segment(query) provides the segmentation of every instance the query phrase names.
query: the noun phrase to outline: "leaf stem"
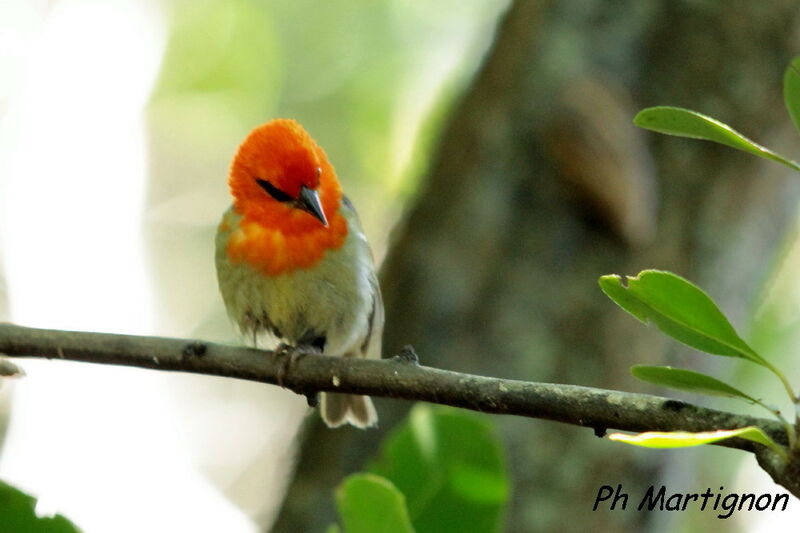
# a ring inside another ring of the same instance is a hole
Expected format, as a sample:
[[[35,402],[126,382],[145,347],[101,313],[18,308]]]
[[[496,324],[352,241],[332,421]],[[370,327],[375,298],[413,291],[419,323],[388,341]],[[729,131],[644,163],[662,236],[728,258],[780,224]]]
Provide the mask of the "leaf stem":
[[[797,442],[797,435],[795,427],[786,420],[778,409],[769,406],[758,399],[752,398],[752,400],[756,405],[760,406],[770,412],[784,427],[787,437],[788,443],[788,447],[790,450],[794,449]]]
[[[776,443],[772,442],[768,447],[777,454],[778,454],[785,463],[790,463],[790,458],[789,453],[781,446]]]
[[[777,368],[768,361],[764,360],[768,369],[772,371],[781,381],[787,393],[793,404],[798,405],[798,397],[794,392],[791,385],[785,375]]]

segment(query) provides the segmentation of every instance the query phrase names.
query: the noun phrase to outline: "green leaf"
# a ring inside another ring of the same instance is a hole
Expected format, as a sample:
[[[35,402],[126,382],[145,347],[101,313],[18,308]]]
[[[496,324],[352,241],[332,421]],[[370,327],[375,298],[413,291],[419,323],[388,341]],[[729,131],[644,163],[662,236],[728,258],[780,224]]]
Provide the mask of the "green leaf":
[[[786,460],[788,457],[785,450],[777,444],[757,426],[749,426],[743,428],[728,430],[719,430],[693,433],[689,432],[649,432],[633,435],[618,433],[610,434],[608,438],[614,441],[621,442],[637,446],[651,448],[677,448],[690,447],[712,443],[731,438],[736,437],[752,441],[767,446]]]
[[[51,533],[80,533],[79,529],[59,513],[53,516],[38,516],[36,510],[36,499],[1,481],[0,482],[0,532]]]
[[[690,370],[663,366],[634,365],[631,369],[632,375],[641,380],[658,385],[684,391],[700,394],[744,399],[753,403],[758,403],[757,400],[736,388],[713,377]]]
[[[744,358],[768,368],[773,368],[740,338],[731,324],[708,295],[698,287],[681,277],[669,272],[654,270],[644,270],[635,277],[627,277],[627,287],[623,286],[621,277],[616,275],[602,276],[599,281],[600,288],[618,305],[645,323],[652,321],[664,333],[687,345],[711,354]]]
[[[348,477],[336,490],[337,505],[346,533],[414,533],[406,508],[405,497],[389,480],[373,474],[359,473]]]
[[[800,57],[795,57],[785,71],[783,83],[783,90],[785,105],[791,117],[796,129],[800,132]]]
[[[774,161],[778,162],[796,170],[800,170],[800,165],[752,141],[722,122],[692,110],[667,106],[659,106],[645,109],[639,112],[634,119],[634,124],[640,127],[661,133],[678,136],[712,141]]]
[[[332,524],[327,528],[325,533],[341,533],[341,530],[337,524]]]
[[[509,485],[503,452],[490,421],[485,417],[461,410],[446,407],[417,404],[412,410],[407,420],[384,441],[379,459],[371,466],[370,470],[391,480],[406,496],[412,523],[418,533],[448,533],[469,531],[473,533],[501,531],[503,514],[508,499]]]

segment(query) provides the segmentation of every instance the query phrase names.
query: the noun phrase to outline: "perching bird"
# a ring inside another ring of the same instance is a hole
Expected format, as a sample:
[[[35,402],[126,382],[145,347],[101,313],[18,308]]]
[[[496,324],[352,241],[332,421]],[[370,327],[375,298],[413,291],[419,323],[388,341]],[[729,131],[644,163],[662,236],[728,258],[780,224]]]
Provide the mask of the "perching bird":
[[[335,172],[325,153],[297,121],[278,118],[254,129],[240,146],[231,166],[228,180],[234,204],[225,212],[216,236],[216,263],[218,282],[228,314],[243,333],[254,337],[265,331],[298,350],[314,350],[333,356],[380,358],[384,310],[371,252],[352,204],[343,195]],[[346,423],[362,428],[376,425],[377,415],[369,396],[323,393],[320,406],[322,418],[329,427],[336,427]]]

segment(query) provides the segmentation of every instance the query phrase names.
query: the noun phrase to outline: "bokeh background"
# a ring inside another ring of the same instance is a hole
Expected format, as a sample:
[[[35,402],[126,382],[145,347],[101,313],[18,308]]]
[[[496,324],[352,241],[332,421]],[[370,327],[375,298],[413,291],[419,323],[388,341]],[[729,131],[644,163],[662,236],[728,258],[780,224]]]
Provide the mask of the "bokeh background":
[[[792,156],[799,142],[780,103],[781,72],[798,50],[799,9],[789,0],[766,5],[693,1],[634,2],[335,0],[326,2],[237,0],[0,0],[0,319],[37,327],[200,338],[236,343],[216,288],[212,243],[217,220],[228,204],[227,164],[248,130],[274,116],[298,118],[325,149],[358,210],[379,263],[387,306],[386,353],[412,342],[426,363],[466,372],[654,392],[626,376],[629,363],[678,364],[712,371],[778,403],[775,384],[753,368],[702,362],[617,311],[596,289],[596,277],[611,272],[632,274],[645,267],[669,268],[705,286],[765,354],[797,376],[798,312],[796,209],[800,181],[775,165],[700,143],[656,137],[634,129],[629,120],[644,105],[671,104],[699,109]],[[267,531],[285,494],[290,498],[275,531],[320,531],[331,520],[331,490],[344,473],[359,469],[374,451],[379,434],[322,431],[301,398],[273,387],[222,379],[46,361],[25,361],[26,376],[0,388],[4,432],[0,477],[39,498],[38,512],[60,511],[87,531]],[[602,483],[636,486],[664,483],[676,491],[701,492],[708,486],[755,492],[775,489],[749,456],[717,448],[666,453],[631,450],[552,423],[495,417],[515,478],[507,531],[608,529],[673,530],[775,531],[798,520],[796,500],[783,514],[739,514],[723,523],[710,513],[590,513],[594,495]],[[383,433],[402,417],[405,405],[379,400]],[[297,433],[306,418],[307,444],[300,447]],[[289,486],[288,477],[299,455],[299,478]],[[716,407],[748,410],[732,403],[699,401]]]

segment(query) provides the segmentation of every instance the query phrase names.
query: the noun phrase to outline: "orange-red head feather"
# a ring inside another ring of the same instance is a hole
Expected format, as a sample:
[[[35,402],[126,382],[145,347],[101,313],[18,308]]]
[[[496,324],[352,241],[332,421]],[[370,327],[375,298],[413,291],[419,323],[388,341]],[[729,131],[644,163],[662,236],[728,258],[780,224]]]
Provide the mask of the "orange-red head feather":
[[[266,180],[279,189],[295,198],[298,194],[302,184],[314,190],[319,186],[318,170],[323,162],[327,163],[327,158],[322,150],[300,124],[291,119],[276,119],[254,129],[240,146],[231,170],[231,186],[237,199],[248,196],[248,187],[255,178]]]
[[[253,130],[241,145],[232,163],[229,176],[229,184],[234,200],[234,210],[242,216],[240,227],[229,242],[228,254],[234,260],[245,260],[272,274],[298,267],[307,267],[319,260],[327,249],[339,247],[347,233],[347,225],[339,210],[342,194],[336,174],[325,153],[298,122],[288,119],[275,119]],[[297,200],[303,187],[318,193],[321,207],[329,227],[325,227],[321,222],[306,210],[298,208]],[[264,238],[271,232],[276,232],[291,239]]]

